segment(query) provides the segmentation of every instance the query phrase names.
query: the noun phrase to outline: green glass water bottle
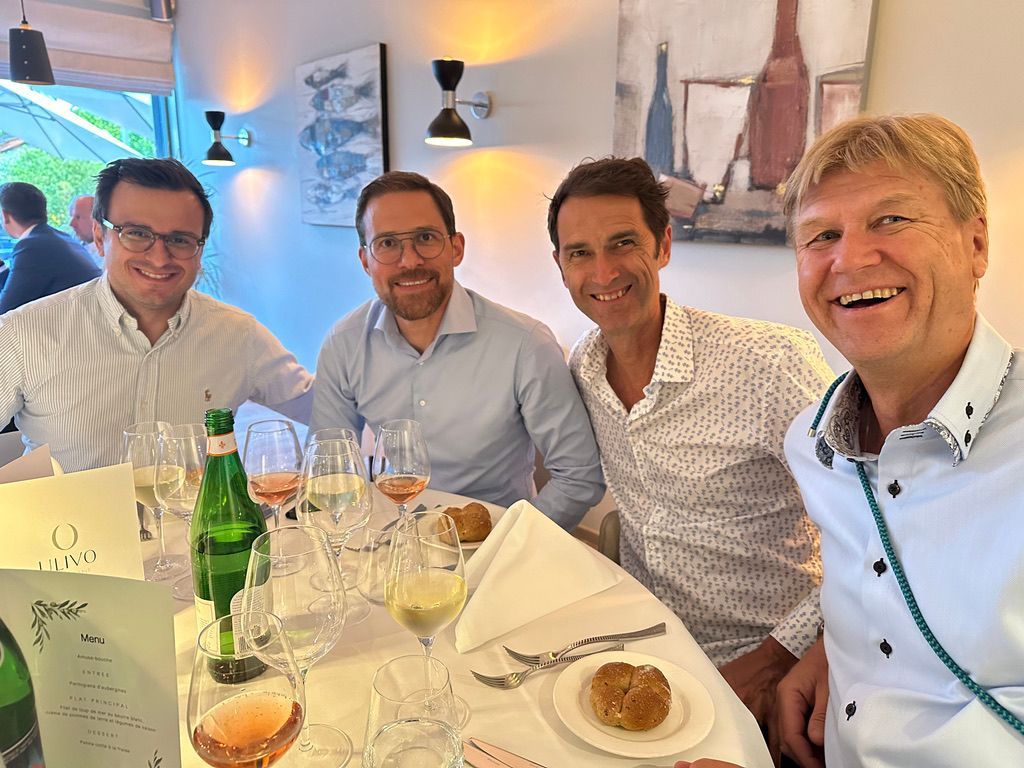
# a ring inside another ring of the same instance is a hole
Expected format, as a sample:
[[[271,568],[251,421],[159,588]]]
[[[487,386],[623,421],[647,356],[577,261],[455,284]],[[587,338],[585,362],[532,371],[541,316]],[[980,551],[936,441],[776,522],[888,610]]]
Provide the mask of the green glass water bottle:
[[[208,439],[207,460],[190,530],[191,559],[197,619],[200,629],[215,619],[240,610],[252,542],[267,530],[262,510],[248,495],[246,474],[238,454],[232,411],[226,407],[206,411],[205,422]],[[223,662],[211,671],[223,682],[240,682],[260,674],[266,667],[252,656],[240,665]],[[234,652],[233,632],[223,632],[221,642],[225,652]]]
[[[44,768],[44,763],[31,677],[23,654],[4,622],[0,618],[0,766],[7,768]]]

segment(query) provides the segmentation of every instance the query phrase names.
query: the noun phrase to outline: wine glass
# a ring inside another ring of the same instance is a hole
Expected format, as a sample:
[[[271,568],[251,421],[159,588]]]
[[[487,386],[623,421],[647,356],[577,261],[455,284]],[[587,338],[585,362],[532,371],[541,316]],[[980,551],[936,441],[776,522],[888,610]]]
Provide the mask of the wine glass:
[[[284,504],[296,495],[300,480],[302,452],[294,427],[291,421],[274,419],[255,422],[248,426],[243,453],[243,463],[248,479],[249,495],[255,502],[268,505],[272,511],[275,527],[280,527],[280,512]],[[277,568],[290,567],[282,560],[273,565]]]
[[[124,432],[121,454],[121,462],[132,463],[136,498],[137,502],[152,511],[156,524],[159,549],[158,559],[151,566],[147,566],[145,575],[147,580],[158,581],[181,576],[187,569],[189,564],[187,559],[179,555],[168,556],[166,552],[163,524],[164,509],[155,496],[155,489],[159,436],[170,431],[170,424],[162,421],[132,423]]]
[[[305,701],[304,684],[287,638],[277,617],[265,612],[234,613],[217,619],[201,629],[198,637],[188,698],[187,721],[193,747],[205,762],[218,768],[270,766],[288,750],[299,734],[304,718]]]
[[[355,431],[349,428],[341,427],[325,427],[317,430],[311,433],[307,440],[307,446],[314,442],[330,440],[338,440],[347,439],[352,441],[359,445],[360,441],[359,437]]]
[[[171,512],[185,523],[187,541],[189,528],[205,469],[207,440],[204,424],[183,424],[174,426],[159,436],[156,475],[154,487],[156,499],[164,509]],[[187,574],[174,582],[172,593],[176,599],[187,601],[193,599],[194,592],[191,574]]]
[[[457,723],[456,707],[451,688],[449,672],[439,660],[420,655],[395,658],[382,666],[374,675],[364,743],[363,768],[386,768],[405,765],[428,765],[440,768],[456,768],[463,765],[463,751]]]
[[[429,483],[430,463],[420,424],[413,420],[403,419],[385,422],[380,426],[375,447],[373,462],[374,481],[378,490],[398,505],[399,515],[404,517],[407,512],[407,503],[416,497]]]
[[[347,543],[355,531],[366,523],[372,509],[372,498],[361,453],[357,444],[349,439],[327,439],[311,442],[306,450],[303,465],[303,487],[305,499],[305,522],[315,525],[324,530],[339,562],[344,584],[345,578],[342,557]],[[370,613],[370,604],[357,593],[348,607],[347,623],[354,624],[365,619]],[[354,576],[351,584],[345,584],[346,588],[355,587]]]
[[[317,526],[282,526],[260,535],[253,542],[242,598],[242,608],[261,608],[279,617],[294,654],[299,673],[303,681],[312,665],[330,651],[340,638],[345,623],[346,597],[336,560],[326,533]],[[347,762],[352,752],[352,743],[344,732],[325,724],[311,724],[306,720],[297,747],[288,764],[326,768],[338,768]],[[273,568],[277,560],[287,560],[286,568]],[[315,578],[321,583],[319,587],[312,585]]]

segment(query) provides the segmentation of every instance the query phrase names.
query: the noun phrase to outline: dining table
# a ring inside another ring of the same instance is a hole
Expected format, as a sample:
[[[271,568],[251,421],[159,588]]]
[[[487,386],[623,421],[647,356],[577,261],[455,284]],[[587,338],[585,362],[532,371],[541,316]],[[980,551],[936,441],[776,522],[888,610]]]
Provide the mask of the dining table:
[[[632,768],[671,768],[676,760],[711,756],[750,768],[770,768],[772,761],[757,723],[694,640],[680,619],[637,581],[607,560],[609,566],[621,571],[621,580],[614,586],[553,611],[463,654],[455,649],[454,623],[438,634],[432,653],[448,667],[453,690],[467,702],[471,716],[461,731],[463,739],[478,738],[522,756],[546,768],[573,766]],[[674,754],[640,758],[615,755],[580,738],[561,720],[554,701],[556,682],[573,667],[566,665],[539,671],[515,689],[495,689],[476,681],[470,670],[494,675],[524,668],[505,653],[503,645],[531,654],[551,650],[588,636],[641,629],[662,622],[666,625],[665,635],[626,642],[625,650],[657,658],[690,674],[709,693],[713,720],[707,734],[691,747]],[[306,713],[312,722],[332,724],[347,733],[355,746],[350,766],[360,766],[373,672],[397,656],[422,654],[419,640],[393,620],[383,605],[373,604],[368,618],[353,626],[346,626],[334,649],[311,667],[306,682]],[[191,745],[185,716],[197,631],[194,606],[180,601],[174,620],[182,766],[204,766]],[[165,527],[169,552],[185,553],[185,525],[167,515]],[[415,501],[428,507],[466,502],[465,498],[428,488]],[[142,543],[144,558],[156,557],[155,541]],[[604,556],[580,543],[592,558]],[[288,754],[275,764],[288,768]],[[377,507],[391,503],[378,496]]]

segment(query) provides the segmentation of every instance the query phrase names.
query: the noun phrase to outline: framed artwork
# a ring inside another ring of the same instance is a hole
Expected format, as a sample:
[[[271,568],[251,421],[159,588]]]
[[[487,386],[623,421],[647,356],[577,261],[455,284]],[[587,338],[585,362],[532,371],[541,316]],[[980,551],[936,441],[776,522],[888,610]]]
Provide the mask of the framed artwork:
[[[388,149],[385,44],[373,44],[362,48],[298,66],[295,70],[299,120],[298,149],[302,221],[313,224],[353,227],[356,200],[363,186],[388,169]]]
[[[873,17],[872,0],[620,0],[613,154],[644,157],[668,187],[674,239],[781,244],[786,241],[782,202],[785,181],[815,136],[861,110],[866,81],[866,68]]]

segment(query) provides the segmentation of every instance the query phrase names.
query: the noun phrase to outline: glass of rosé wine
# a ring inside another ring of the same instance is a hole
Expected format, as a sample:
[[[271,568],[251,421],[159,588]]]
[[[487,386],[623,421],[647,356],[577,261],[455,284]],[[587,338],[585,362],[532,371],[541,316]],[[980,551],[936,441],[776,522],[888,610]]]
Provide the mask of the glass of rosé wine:
[[[217,768],[264,768],[276,762],[296,741],[303,725],[305,705],[304,685],[288,639],[278,618],[266,612],[232,613],[213,621],[200,631],[197,641],[188,700],[187,722],[194,750],[206,763]]]
[[[243,452],[243,463],[248,479],[249,495],[255,502],[269,506],[273,516],[275,528],[280,527],[280,515],[283,507],[296,499],[301,477],[302,452],[292,421],[272,419],[254,422],[248,427]],[[274,566],[280,568],[289,567],[283,559]]]
[[[430,477],[430,462],[420,423],[407,419],[382,422],[377,437],[373,460],[374,483],[379,491],[397,505],[400,517],[405,517],[407,510],[407,504],[426,488]]]

